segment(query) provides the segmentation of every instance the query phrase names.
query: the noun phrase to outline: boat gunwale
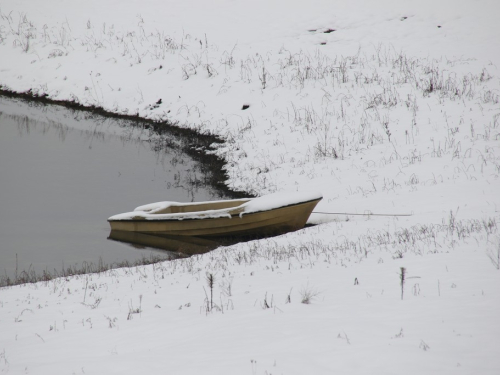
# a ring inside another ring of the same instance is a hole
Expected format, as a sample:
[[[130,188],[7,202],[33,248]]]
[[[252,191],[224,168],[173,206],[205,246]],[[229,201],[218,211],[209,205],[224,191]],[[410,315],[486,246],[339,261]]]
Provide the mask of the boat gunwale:
[[[149,213],[155,209],[145,210],[141,210],[140,208],[163,203],[168,203],[167,207],[186,207],[200,205],[206,205],[222,203],[233,202],[241,202],[241,204],[237,206],[227,208],[219,209],[222,210],[236,208],[242,206],[242,205],[251,201],[256,198],[238,198],[236,199],[229,199],[213,201],[188,202],[164,201],[147,204],[136,207],[132,212],[144,212]],[[184,213],[205,212],[209,210],[207,210],[203,211],[188,211]]]
[[[239,217],[252,215],[264,212],[269,212],[274,211],[285,208],[296,206],[313,202],[317,202],[322,201],[323,197],[318,198],[273,208],[266,210],[253,211],[246,213],[243,211],[237,214],[230,214],[228,211],[227,215],[216,216],[214,217],[211,216],[199,217],[166,218],[159,219],[151,218],[146,218],[146,217],[139,219],[131,218],[133,219],[122,219],[108,220],[108,222],[131,222],[129,223],[138,222],[172,222],[196,220],[205,220],[226,219],[230,219]],[[208,211],[200,211],[190,212],[187,214],[192,214],[192,216],[198,215]],[[233,210],[241,207],[241,205],[227,209],[222,209],[221,212],[225,210]],[[171,214],[161,214],[164,215],[173,215]],[[153,214],[149,214],[150,216],[155,215]],[[218,209],[213,211],[219,211]],[[139,213],[140,211],[136,211]]]

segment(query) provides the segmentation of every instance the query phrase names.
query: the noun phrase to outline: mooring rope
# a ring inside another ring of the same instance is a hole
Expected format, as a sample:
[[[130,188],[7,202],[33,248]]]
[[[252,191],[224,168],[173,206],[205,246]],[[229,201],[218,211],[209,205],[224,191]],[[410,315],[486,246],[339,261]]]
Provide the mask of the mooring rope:
[[[312,213],[320,214],[324,214],[333,215],[331,214],[340,215],[349,215],[368,216],[412,216],[412,214],[385,214],[365,213],[351,213],[331,212],[321,212],[313,211]]]

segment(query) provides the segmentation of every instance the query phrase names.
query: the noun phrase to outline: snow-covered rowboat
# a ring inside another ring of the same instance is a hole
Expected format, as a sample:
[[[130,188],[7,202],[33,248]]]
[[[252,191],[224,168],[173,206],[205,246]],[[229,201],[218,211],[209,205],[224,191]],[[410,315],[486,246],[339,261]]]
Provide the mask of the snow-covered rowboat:
[[[278,234],[300,229],[304,227],[313,209],[322,198],[320,193],[276,193],[257,198],[188,203],[168,202],[158,202],[138,207],[132,212],[115,215],[108,219],[112,230],[135,232],[157,235],[184,236],[222,236],[265,235]]]

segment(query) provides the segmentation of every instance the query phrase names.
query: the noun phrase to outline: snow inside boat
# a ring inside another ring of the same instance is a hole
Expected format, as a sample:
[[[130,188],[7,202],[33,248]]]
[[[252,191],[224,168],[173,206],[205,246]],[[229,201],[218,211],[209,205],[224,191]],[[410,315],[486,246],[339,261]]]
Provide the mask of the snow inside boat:
[[[227,236],[270,235],[284,233],[297,230],[304,227],[313,209],[322,198],[320,193],[275,193],[257,198],[188,203],[168,202],[159,202],[137,207],[134,211],[112,216],[108,220],[113,231],[119,231],[138,232],[153,235],[184,236]]]

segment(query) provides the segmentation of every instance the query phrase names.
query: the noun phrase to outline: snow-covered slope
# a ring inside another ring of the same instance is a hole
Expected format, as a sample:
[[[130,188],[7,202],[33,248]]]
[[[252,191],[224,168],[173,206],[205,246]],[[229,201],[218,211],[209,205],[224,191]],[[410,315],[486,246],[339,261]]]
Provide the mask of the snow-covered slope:
[[[414,214],[409,217],[313,215],[310,221],[324,224],[278,238],[239,245],[171,263],[3,289],[0,293],[0,370],[11,373],[86,373],[147,371],[153,373],[370,373],[497,373],[500,369],[500,354],[495,341],[500,331],[499,264],[500,149],[500,24],[496,21],[500,8],[497,1],[253,1],[84,1],[54,1],[3,0],[0,6],[0,84],[3,89],[34,94],[164,121],[218,135],[226,141],[214,151],[227,161],[228,186],[260,195],[283,190],[319,190],[324,197],[317,210],[323,212]],[[208,314],[206,272],[216,274],[214,306]],[[406,269],[405,295],[401,298],[401,267]],[[308,294],[315,297],[310,304],[300,303]]]

